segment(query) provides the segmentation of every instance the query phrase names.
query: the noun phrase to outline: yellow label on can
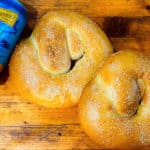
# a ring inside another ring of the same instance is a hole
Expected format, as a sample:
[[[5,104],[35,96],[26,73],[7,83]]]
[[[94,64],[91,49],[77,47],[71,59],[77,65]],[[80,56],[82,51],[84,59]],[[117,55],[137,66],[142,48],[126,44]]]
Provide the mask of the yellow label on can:
[[[2,8],[0,8],[0,21],[2,21],[12,27],[14,26],[18,18],[18,14],[9,10]]]

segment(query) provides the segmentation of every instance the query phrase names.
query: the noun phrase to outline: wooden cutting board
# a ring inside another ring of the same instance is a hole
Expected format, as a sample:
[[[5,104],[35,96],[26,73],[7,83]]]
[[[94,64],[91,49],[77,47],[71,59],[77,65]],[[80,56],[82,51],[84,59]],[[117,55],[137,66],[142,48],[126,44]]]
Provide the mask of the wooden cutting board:
[[[77,109],[77,107],[72,108],[63,110],[59,109],[50,109],[39,106],[31,103],[17,96],[17,93],[14,93],[4,84],[8,77],[7,68],[0,77],[0,149],[7,150],[34,150],[59,149],[57,150],[66,149],[99,149],[101,148],[87,137],[87,135],[83,131],[79,124]],[[24,3],[28,10],[28,24],[22,36],[22,38],[29,36],[35,24],[41,16],[49,10],[67,9],[72,10],[78,11],[88,16],[92,19],[99,25],[100,25],[110,38],[113,44],[116,51],[123,49],[130,48],[142,51],[150,55],[150,0],[21,0],[22,3]]]

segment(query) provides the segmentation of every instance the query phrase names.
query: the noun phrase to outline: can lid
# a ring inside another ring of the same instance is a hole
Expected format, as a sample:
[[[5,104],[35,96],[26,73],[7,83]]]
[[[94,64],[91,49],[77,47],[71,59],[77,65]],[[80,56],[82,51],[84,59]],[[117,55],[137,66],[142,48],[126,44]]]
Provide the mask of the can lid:
[[[10,5],[18,10],[25,19],[27,18],[27,11],[24,5],[17,0],[3,0],[4,3],[9,4],[10,7]]]

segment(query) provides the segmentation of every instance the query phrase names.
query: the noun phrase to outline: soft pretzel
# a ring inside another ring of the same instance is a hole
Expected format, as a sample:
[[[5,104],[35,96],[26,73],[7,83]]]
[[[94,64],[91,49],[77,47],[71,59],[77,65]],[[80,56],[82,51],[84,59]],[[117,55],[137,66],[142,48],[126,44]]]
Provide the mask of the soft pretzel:
[[[146,56],[142,53],[130,50],[124,50],[116,53],[107,58],[102,64],[100,68],[96,77],[88,84],[83,93],[79,106],[79,115],[81,122],[83,128],[88,135],[96,142],[100,144],[101,148],[106,148],[110,149],[121,148],[135,148],[143,146],[150,146],[150,57]]]
[[[9,72],[10,76],[8,81],[15,91],[19,92],[21,96],[34,102],[48,107],[57,108],[73,106],[77,104],[83,89],[89,81],[95,74],[102,60],[113,52],[112,47],[107,37],[103,31],[94,23],[89,19],[77,13],[68,11],[53,11],[46,14],[39,22],[36,26],[31,36],[19,44],[11,58]]]

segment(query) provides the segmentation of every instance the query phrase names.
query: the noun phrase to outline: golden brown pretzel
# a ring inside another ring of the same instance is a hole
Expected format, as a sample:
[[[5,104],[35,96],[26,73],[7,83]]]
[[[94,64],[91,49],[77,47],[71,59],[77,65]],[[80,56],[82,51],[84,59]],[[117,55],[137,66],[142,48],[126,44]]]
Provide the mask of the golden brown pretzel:
[[[150,146],[150,57],[146,56],[142,53],[130,50],[124,50],[126,51],[121,51],[114,54],[104,61],[95,79],[88,84],[83,93],[81,97],[81,101],[79,105],[79,114],[82,126],[86,133],[94,140],[101,145],[101,148],[130,148],[144,146]]]
[[[108,39],[103,31],[95,24],[89,19],[77,13],[72,12],[68,11],[53,11],[46,14],[39,22],[36,26],[31,36],[20,44],[16,49],[11,59],[9,72],[10,72],[9,82],[12,87],[24,97],[36,103],[49,107],[56,108],[73,106],[77,104],[83,89],[89,81],[95,74],[102,60],[113,52],[112,47]],[[76,63],[72,69],[71,62]]]

